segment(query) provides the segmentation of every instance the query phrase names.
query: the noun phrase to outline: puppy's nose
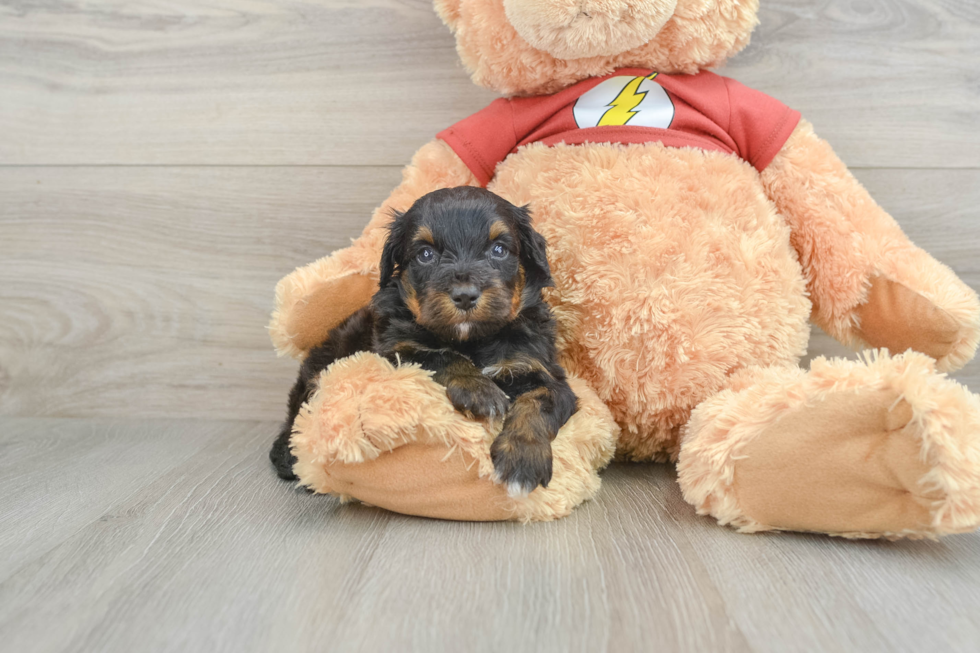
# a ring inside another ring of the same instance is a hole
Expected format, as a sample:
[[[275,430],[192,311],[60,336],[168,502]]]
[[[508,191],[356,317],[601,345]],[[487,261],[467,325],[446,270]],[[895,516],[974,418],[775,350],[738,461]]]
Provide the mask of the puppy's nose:
[[[462,285],[454,287],[450,293],[450,297],[458,309],[463,310],[469,310],[478,300],[481,293],[474,285]]]

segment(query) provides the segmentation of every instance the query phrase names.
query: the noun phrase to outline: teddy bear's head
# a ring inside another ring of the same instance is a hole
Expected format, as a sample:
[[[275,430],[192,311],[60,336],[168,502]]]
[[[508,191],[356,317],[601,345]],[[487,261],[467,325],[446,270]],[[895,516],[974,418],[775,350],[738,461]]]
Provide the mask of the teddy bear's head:
[[[758,0],[435,0],[436,10],[456,36],[458,52],[476,83],[507,95],[530,95],[551,93],[583,79],[604,74],[621,67],[643,67],[666,73],[693,73],[719,64],[748,44],[751,32],[757,23]]]

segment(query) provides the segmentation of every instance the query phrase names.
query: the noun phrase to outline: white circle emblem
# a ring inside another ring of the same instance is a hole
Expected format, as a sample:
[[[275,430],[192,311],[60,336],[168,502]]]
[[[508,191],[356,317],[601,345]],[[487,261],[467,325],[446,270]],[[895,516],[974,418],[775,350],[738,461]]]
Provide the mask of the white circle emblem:
[[[665,90],[654,81],[658,73],[654,73],[648,77],[617,76],[604,81],[580,97],[573,107],[574,120],[579,128],[627,125],[667,129],[673,121],[675,111],[673,104]]]

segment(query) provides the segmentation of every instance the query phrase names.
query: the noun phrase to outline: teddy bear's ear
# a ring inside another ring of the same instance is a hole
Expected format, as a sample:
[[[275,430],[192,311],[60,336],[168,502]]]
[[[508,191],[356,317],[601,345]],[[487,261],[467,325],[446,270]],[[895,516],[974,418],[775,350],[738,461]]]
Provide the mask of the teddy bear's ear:
[[[436,12],[446,25],[454,32],[458,23],[461,0],[434,0],[434,4]]]

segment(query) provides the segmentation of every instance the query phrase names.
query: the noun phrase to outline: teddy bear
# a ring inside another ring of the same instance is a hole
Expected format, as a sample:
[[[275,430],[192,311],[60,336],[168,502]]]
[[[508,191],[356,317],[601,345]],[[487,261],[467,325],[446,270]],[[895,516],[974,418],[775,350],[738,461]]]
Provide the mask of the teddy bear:
[[[973,358],[980,337],[980,300],[952,271],[912,243],[801,115],[780,102],[711,71],[745,47],[757,22],[758,0],[435,0],[436,11],[455,36],[459,55],[475,83],[502,94],[486,109],[449,127],[417,152],[397,186],[351,246],[297,270],[279,282],[270,333],[278,352],[300,358],[348,315],[368,302],[377,285],[379,258],[391,215],[436,188],[479,185],[531,210],[535,228],[546,238],[554,282],[546,297],[558,321],[561,358],[579,398],[579,410],[554,440],[554,481],[524,497],[511,497],[495,481],[487,450],[494,428],[453,412],[442,389],[420,368],[394,366],[366,352],[338,362],[320,376],[320,389],[298,418],[291,443],[297,476],[307,487],[409,514],[456,519],[554,519],[598,492],[598,470],[612,458],[676,463],[682,495],[698,512],[741,531],[794,530],[850,537],[930,537],[973,530],[980,524],[980,398],[944,375]],[[818,358],[802,370],[811,320],[842,343],[869,349],[857,360]]]

